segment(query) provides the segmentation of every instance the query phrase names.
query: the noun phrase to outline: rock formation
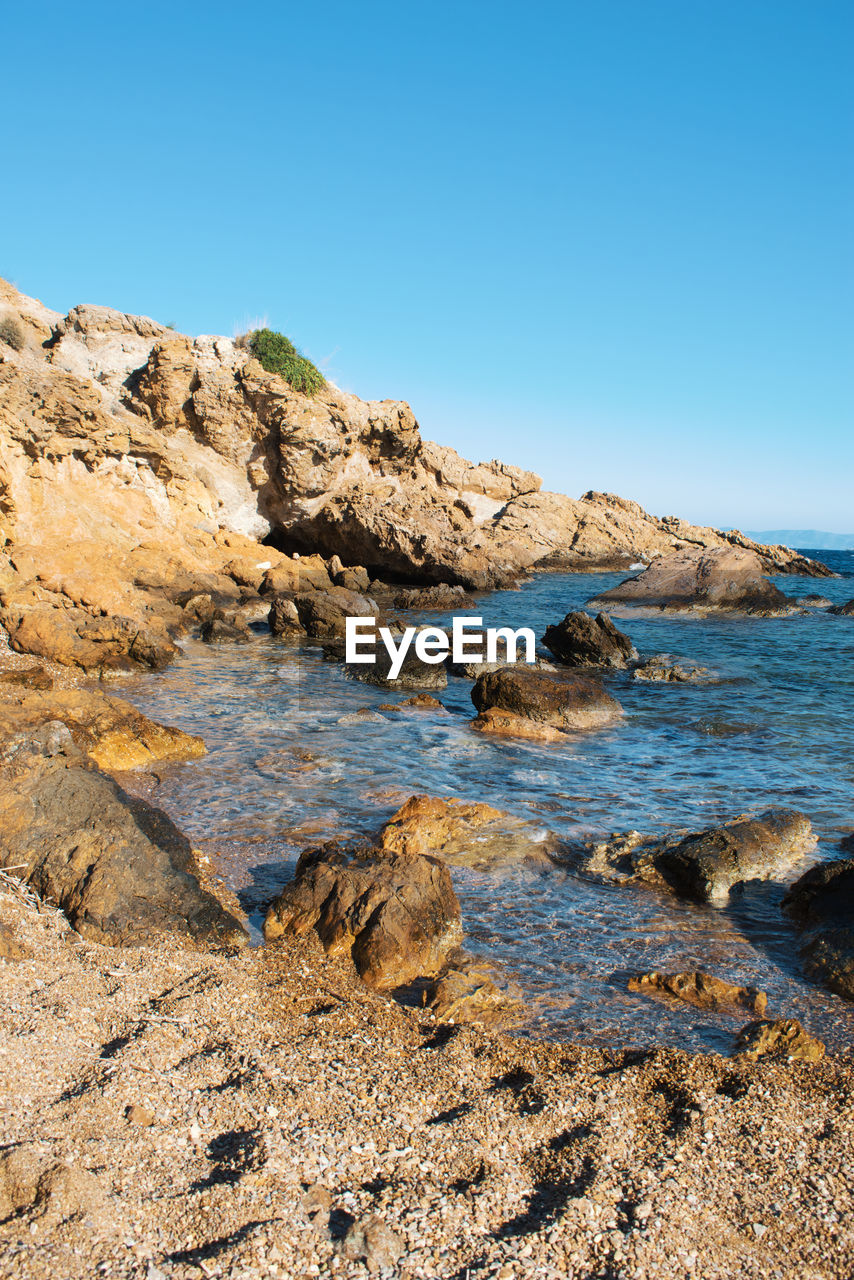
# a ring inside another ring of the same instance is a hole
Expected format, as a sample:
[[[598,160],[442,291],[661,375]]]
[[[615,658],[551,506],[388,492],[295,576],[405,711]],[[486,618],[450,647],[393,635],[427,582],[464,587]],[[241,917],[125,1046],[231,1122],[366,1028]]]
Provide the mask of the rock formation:
[[[698,1008],[714,1010],[738,1008],[746,1009],[763,1018],[767,1009],[767,993],[754,987],[746,987],[730,983],[713,975],[697,971],[675,974],[664,974],[654,971],[628,979],[628,991],[655,996],[672,996]]]
[[[849,999],[854,999],[854,858],[819,864],[809,869],[790,889],[783,904],[784,909],[804,930],[802,950],[811,971],[832,990]]]
[[[20,350],[0,340],[0,550],[0,619],[18,648],[96,670],[169,661],[185,604],[194,595],[209,593],[216,608],[234,608],[256,597],[268,570],[304,591],[307,571],[289,553],[317,552],[334,560],[336,585],[364,591],[367,577],[489,588],[538,567],[624,567],[687,547],[750,548],[765,572],[826,572],[785,548],[763,548],[742,536],[649,516],[636,503],[591,491],[578,500],[542,491],[539,477],[500,462],[470,464],[451,449],[422,440],[412,410],[402,401],[365,402],[330,385],[312,398],[298,394],[229,338],[202,336],[191,340],[149,319],[91,305],[76,306],[65,318],[0,281],[0,315],[17,321],[24,338]]]
[[[113,780],[87,763],[64,723],[50,721],[31,735],[7,741],[0,755],[0,868],[11,868],[43,898],[59,906],[82,937],[109,945],[140,945],[166,933],[199,945],[240,946],[248,940],[244,929],[200,883],[190,844],[164,813],[141,800],[130,798]]]
[[[684,550],[661,556],[642,573],[605,592],[593,603],[607,607],[617,605],[673,610],[722,610],[768,614],[791,612],[795,603],[762,576],[763,564],[757,552],[738,547]]]
[[[411,797],[385,824],[380,835],[380,843],[384,849],[401,854],[434,854],[452,865],[470,866],[479,869],[491,869],[502,864],[521,862],[545,864],[549,862],[548,852],[555,844],[554,838],[543,829],[487,804],[421,795]]]
[[[265,937],[269,942],[287,933],[302,935],[314,929],[329,956],[350,956],[364,982],[378,989],[392,989],[439,970],[449,949],[461,941],[460,909],[447,868],[442,860],[417,854],[400,854],[377,848],[346,848],[333,843],[302,853],[293,879],[268,908],[264,926]]]
[[[628,636],[619,630],[605,613],[599,613],[595,618],[581,611],[567,613],[561,622],[547,627],[543,637],[543,644],[561,664],[576,667],[624,668],[631,662],[638,659],[638,653]]]
[[[472,700],[479,713],[473,724],[481,731],[555,741],[568,731],[598,728],[614,722],[623,714],[620,704],[608,694],[595,679],[577,674],[555,675],[519,666],[510,666],[479,676],[472,691]]]

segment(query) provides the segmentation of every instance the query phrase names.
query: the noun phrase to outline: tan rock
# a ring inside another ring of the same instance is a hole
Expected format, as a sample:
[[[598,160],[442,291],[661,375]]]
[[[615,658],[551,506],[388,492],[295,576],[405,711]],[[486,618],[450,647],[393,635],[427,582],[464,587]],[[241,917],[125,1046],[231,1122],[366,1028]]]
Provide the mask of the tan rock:
[[[451,864],[487,868],[506,862],[531,861],[548,864],[548,849],[555,843],[549,832],[484,803],[417,795],[410,798],[384,826],[380,835],[381,848],[400,855],[435,854]]]
[[[714,1010],[731,1007],[747,1009],[763,1018],[767,1008],[767,994],[756,988],[736,985],[709,974],[698,971],[668,975],[653,971],[629,979],[628,986],[629,991],[652,996],[663,995],[672,996],[699,1008]]]
[[[499,737],[519,738],[548,743],[567,742],[567,733],[548,724],[532,720],[516,713],[495,708],[490,708],[471,719],[470,724],[475,731]]]
[[[825,1049],[823,1042],[809,1034],[796,1019],[785,1019],[777,1021],[768,1020],[752,1022],[742,1029],[736,1043],[735,1054],[754,1060],[765,1057],[786,1059],[791,1058],[814,1063],[824,1057]]]

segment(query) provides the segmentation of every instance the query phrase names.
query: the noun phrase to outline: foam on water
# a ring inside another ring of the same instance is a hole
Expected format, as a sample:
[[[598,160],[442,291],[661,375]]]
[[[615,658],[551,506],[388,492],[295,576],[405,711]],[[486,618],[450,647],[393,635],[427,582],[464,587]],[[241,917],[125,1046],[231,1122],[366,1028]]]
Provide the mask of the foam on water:
[[[416,791],[489,801],[565,838],[631,830],[653,833],[698,827],[777,804],[800,808],[810,816],[821,840],[813,858],[841,857],[839,840],[854,828],[854,620],[814,611],[784,619],[647,616],[622,623],[644,656],[664,652],[719,672],[719,683],[650,685],[618,672],[604,679],[627,713],[620,724],[554,745],[488,739],[469,730],[471,681],[451,677],[442,699],[451,714],[387,713],[378,721],[340,722],[357,710],[393,701],[396,695],[350,680],[314,646],[299,646],[261,634],[252,645],[211,647],[190,641],[176,666],[130,684],[127,695],[152,717],[203,734],[210,752],[203,761],[164,771],[154,797],[198,844],[209,850],[257,923],[264,904],[289,876],[300,848],[324,838],[371,831]],[[704,968],[729,979],[764,987],[774,1016],[795,1016],[838,1048],[851,1044],[854,1008],[806,979],[797,954],[797,934],[779,909],[785,886],[810,864],[806,860],[781,883],[752,884],[721,907],[697,906],[642,886],[609,884],[559,867],[505,866],[493,873],[454,869],[469,948],[505,967],[529,994],[534,1033],[612,1044],[659,1042],[726,1051],[743,1017],[707,1013],[627,993],[627,977],[635,971]],[[544,627],[619,580],[619,575],[543,575],[517,591],[494,593],[476,601],[485,624]],[[854,596],[854,555],[822,553],[845,578],[820,581],[821,594],[838,603]],[[816,591],[816,580],[780,577],[776,583],[793,598]]]

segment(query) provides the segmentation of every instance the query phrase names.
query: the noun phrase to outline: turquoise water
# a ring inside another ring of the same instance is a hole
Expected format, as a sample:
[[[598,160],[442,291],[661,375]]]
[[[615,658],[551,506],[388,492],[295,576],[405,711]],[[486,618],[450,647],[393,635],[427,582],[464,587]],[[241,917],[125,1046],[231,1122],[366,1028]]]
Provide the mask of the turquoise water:
[[[264,905],[290,875],[298,850],[320,839],[374,829],[416,791],[484,800],[531,819],[562,836],[596,836],[632,829],[653,833],[699,827],[774,805],[794,806],[811,816],[820,845],[784,882],[751,885],[720,908],[684,903],[645,887],[604,883],[559,867],[519,867],[494,873],[453,870],[469,949],[497,963],[528,995],[533,1033],[619,1045],[658,1043],[726,1051],[744,1017],[712,1014],[628,994],[625,981],[633,971],[704,968],[728,979],[764,987],[773,1016],[794,1016],[839,1049],[852,1043],[854,1008],[805,979],[797,953],[797,934],[779,911],[785,885],[817,858],[839,857],[841,837],[854,831],[854,620],[813,611],[784,619],[650,617],[619,621],[644,655],[664,653],[714,669],[720,681],[701,685],[650,685],[619,672],[604,679],[626,712],[620,724],[554,746],[491,740],[469,730],[471,681],[451,677],[441,698],[449,713],[384,713],[381,722],[338,723],[344,715],[400,697],[351,680],[314,645],[298,645],[260,633],[252,645],[210,647],[191,640],[175,667],[130,684],[127,695],[151,716],[203,735],[210,749],[206,760],[159,773],[153,797],[213,859],[257,924]],[[621,578],[618,574],[542,575],[520,589],[478,597],[475,609],[488,625],[533,626],[537,633]],[[793,598],[817,592],[836,603],[854,597],[854,552],[821,553],[843,577],[831,580],[777,578],[777,584]]]

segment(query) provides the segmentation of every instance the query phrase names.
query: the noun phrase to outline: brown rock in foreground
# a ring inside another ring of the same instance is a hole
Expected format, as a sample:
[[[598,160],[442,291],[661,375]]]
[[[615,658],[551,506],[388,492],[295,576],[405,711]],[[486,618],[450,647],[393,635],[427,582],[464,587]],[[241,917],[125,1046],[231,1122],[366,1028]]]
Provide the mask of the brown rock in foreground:
[[[790,889],[783,903],[783,909],[798,922],[803,931],[802,951],[813,974],[832,990],[848,999],[854,999],[854,857],[842,860],[823,863],[810,868]]]
[[[613,723],[622,715],[622,707],[593,678],[574,674],[556,675],[520,667],[509,667],[479,676],[471,693],[472,701],[482,716],[491,711],[507,712],[536,724],[563,731],[593,729]]]
[[[715,1010],[735,1007],[749,1010],[762,1017],[767,1008],[767,994],[756,988],[736,985],[706,973],[698,971],[667,975],[655,971],[628,979],[628,991],[649,995],[667,995],[675,997],[699,1008]]]
[[[754,551],[736,547],[720,548],[696,548],[660,556],[642,573],[605,592],[593,603],[604,606],[621,605],[638,606],[675,611],[688,609],[732,611],[771,614],[790,612],[794,603],[763,576],[763,563]]]
[[[820,1061],[826,1051],[822,1041],[811,1035],[794,1019],[777,1020],[763,1020],[750,1023],[739,1033],[734,1053],[752,1060],[769,1057],[798,1060],[813,1063]]]
[[[725,899],[733,887],[746,881],[771,879],[794,864],[815,845],[816,839],[808,818],[794,809],[771,809],[755,818],[743,817],[679,839],[653,843],[651,847],[642,847],[631,855],[634,872],[642,879],[670,888],[679,895],[701,901],[719,901]]]
[[[248,939],[242,925],[209,893],[201,888],[190,844],[164,813],[143,801],[129,797],[112,779],[87,765],[64,723],[53,721],[29,736],[8,741],[0,754],[0,868],[10,868],[38,894],[60,907],[82,937],[110,945],[140,945],[166,933],[195,944],[240,946]]]
[[[606,614],[600,613],[594,618],[582,611],[569,612],[560,623],[547,627],[542,639],[545,646],[559,662],[574,667],[624,668],[631,662],[637,660],[638,652],[627,635],[620,631]]]
[[[332,842],[301,854],[293,879],[269,906],[264,924],[264,936],[269,942],[289,932],[300,936],[314,929],[330,957],[350,956],[364,982],[377,989],[392,989],[439,970],[447,950],[461,940],[460,909],[446,865],[435,857],[403,855],[372,847],[348,848]]]

